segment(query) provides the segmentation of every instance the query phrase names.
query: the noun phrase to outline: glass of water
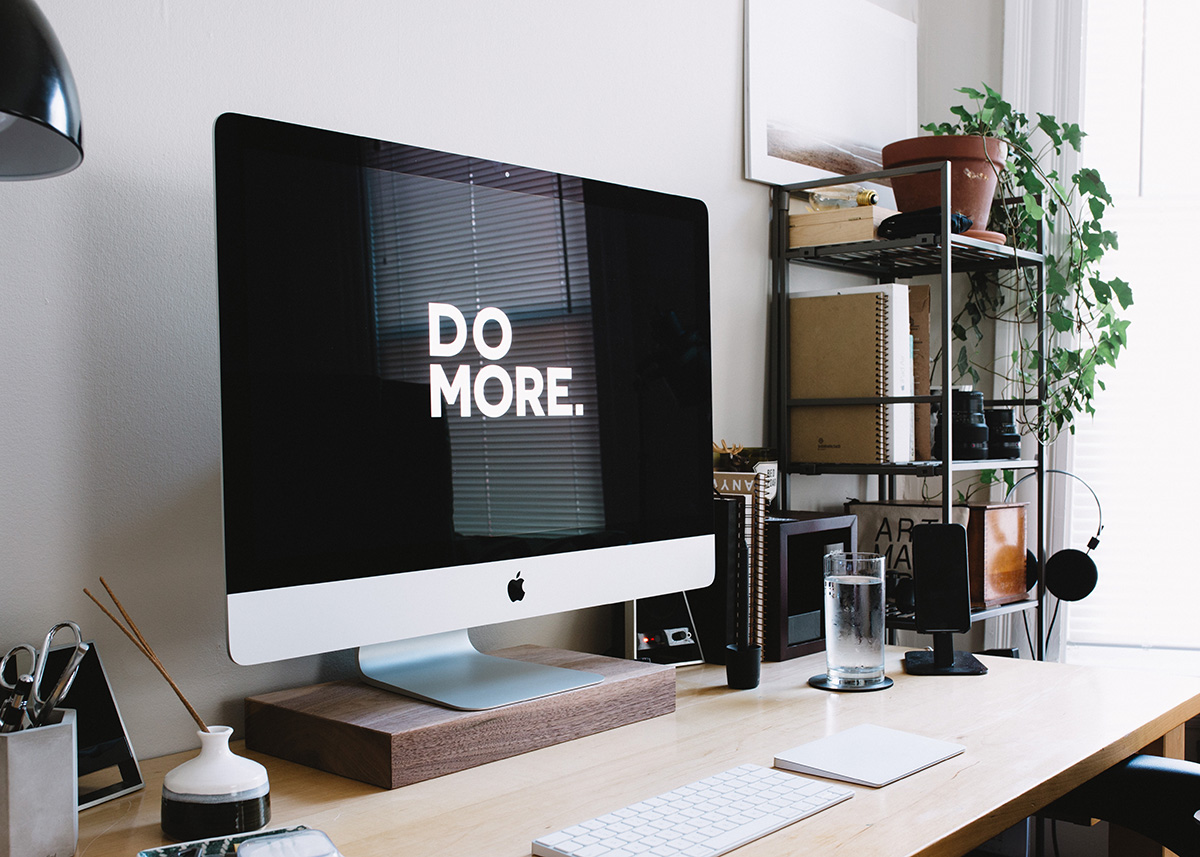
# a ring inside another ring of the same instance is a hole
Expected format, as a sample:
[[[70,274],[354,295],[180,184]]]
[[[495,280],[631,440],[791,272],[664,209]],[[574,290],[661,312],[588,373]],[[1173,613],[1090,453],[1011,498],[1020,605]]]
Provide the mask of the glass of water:
[[[879,554],[855,552],[835,552],[824,556],[824,621],[827,673],[810,680],[810,684],[832,690],[875,690],[890,686],[893,682],[884,675],[884,600],[885,558]]]

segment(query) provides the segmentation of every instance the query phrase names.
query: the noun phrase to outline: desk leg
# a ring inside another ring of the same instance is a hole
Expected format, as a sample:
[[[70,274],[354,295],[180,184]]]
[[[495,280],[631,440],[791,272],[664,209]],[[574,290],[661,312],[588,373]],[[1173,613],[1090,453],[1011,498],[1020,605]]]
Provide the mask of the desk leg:
[[[1124,857],[1171,857],[1175,853],[1162,848],[1147,838],[1111,824],[1109,830],[1109,855]],[[1143,753],[1170,758],[1183,759],[1185,750],[1185,726],[1180,725],[1143,749]]]

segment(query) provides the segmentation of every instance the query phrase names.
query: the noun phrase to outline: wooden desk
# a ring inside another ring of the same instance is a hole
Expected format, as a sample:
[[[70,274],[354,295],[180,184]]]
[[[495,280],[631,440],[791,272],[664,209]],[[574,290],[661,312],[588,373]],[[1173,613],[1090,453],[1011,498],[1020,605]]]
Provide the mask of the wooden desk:
[[[677,675],[678,709],[672,714],[390,791],[252,753],[270,769],[274,826],[302,823],[326,831],[346,857],[393,857],[398,854],[528,856],[532,838],[748,761],[770,766],[775,752],[866,721],[966,744],[965,753],[882,789],[856,788],[856,797],[738,850],[739,857],[785,854],[959,855],[992,837],[1110,765],[1168,735],[1178,735],[1185,721],[1200,714],[1200,678],[1162,677],[1134,684],[1129,673],[997,658],[985,659],[991,673],[981,677],[910,677],[901,670],[902,649],[889,649],[887,671],[896,684],[885,692],[836,695],[807,687],[806,678],[824,671],[823,653],[764,667],[761,687],[750,691],[728,691],[722,667],[681,667]],[[80,813],[80,857],[132,857],[138,850],[164,843],[158,824],[162,773],[194,754],[186,753],[144,762],[147,789]]]

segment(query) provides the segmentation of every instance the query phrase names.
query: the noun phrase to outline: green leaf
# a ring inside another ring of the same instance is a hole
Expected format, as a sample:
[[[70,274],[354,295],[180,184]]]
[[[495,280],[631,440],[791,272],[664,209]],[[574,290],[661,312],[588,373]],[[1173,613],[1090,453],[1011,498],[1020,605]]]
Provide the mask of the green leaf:
[[[1045,185],[1034,171],[1029,171],[1021,175],[1019,179],[1018,184],[1031,194],[1041,193],[1045,189]]]
[[[1109,365],[1115,360],[1116,353],[1111,343],[1104,339],[1098,340],[1095,352],[1097,362],[1102,364]]]
[[[1038,123],[1038,127],[1049,137],[1056,147],[1060,147],[1063,140],[1059,130],[1059,126],[1056,118],[1039,112],[1038,115],[1039,119]]]
[[[957,373],[961,376],[965,374],[969,371],[970,365],[966,347],[964,346],[959,350],[955,366]]]
[[[1027,214],[1032,218],[1036,220],[1040,220],[1045,216],[1045,212],[1042,207],[1038,204],[1033,194],[1027,193],[1023,195],[1024,208]]]
[[[1080,129],[1079,124],[1068,123],[1063,126],[1063,132],[1064,138],[1072,147],[1077,152],[1081,151],[1082,138],[1088,135]]]
[[[1074,318],[1069,314],[1061,310],[1056,310],[1048,313],[1049,319],[1054,328],[1060,333],[1064,333],[1071,330],[1074,324]]]
[[[1088,194],[1096,196],[1102,199],[1111,206],[1112,200],[1099,174],[1095,169],[1083,168],[1073,178],[1075,183],[1083,194]]]
[[[1012,114],[1012,107],[1008,103],[998,96],[993,99],[989,99],[994,125],[1001,126],[1008,122]]]
[[[983,100],[985,97],[984,93],[969,87],[963,87],[956,90],[956,91],[966,95],[971,98],[977,100]],[[983,85],[987,88],[986,84]]]
[[[1064,297],[1069,297],[1070,293],[1069,285],[1066,278],[1058,267],[1048,267],[1046,273],[1046,290],[1049,295]]]
[[[1117,297],[1118,302],[1123,309],[1126,309],[1133,304],[1132,291],[1128,283],[1118,278],[1115,278],[1109,281],[1109,285]]]

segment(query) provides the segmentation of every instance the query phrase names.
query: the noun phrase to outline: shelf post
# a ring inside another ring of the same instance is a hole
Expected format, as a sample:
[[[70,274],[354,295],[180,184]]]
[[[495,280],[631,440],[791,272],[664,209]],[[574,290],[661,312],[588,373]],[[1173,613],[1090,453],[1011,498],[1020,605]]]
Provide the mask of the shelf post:
[[[1048,394],[1048,385],[1045,363],[1049,339],[1046,322],[1045,263],[1036,268],[1037,283],[1036,318],[1038,337],[1038,388],[1037,425],[1039,429],[1036,435],[1037,451],[1037,479],[1038,515],[1037,520],[1038,570],[1036,623],[1037,639],[1035,658],[1040,661],[1045,660],[1045,648],[1044,609],[1046,598],[1045,571],[1047,558],[1048,530],[1047,516],[1046,451],[1041,428],[1046,417],[1046,405]],[[1044,222],[1038,221],[1037,252],[1044,253],[1045,235]]]
[[[941,506],[943,523],[950,523],[952,519],[952,492],[953,488],[952,465],[952,431],[951,344],[952,340],[951,307],[952,248],[951,239],[951,182],[950,161],[943,161],[940,170],[941,196],[941,270],[942,304],[941,310],[942,374],[941,409],[938,422],[941,450],[942,497]]]
[[[776,492],[776,500],[778,509],[788,509],[790,484],[789,459],[790,443],[785,443],[790,431],[790,381],[788,287],[788,262],[785,256],[789,244],[788,219],[790,207],[790,193],[782,187],[773,187],[771,193],[771,211],[770,248],[772,268],[772,292],[770,330],[768,336],[775,341],[768,343],[767,388],[772,392],[768,394],[766,422],[772,435],[766,438],[768,446],[774,449],[778,458],[779,477]]]

